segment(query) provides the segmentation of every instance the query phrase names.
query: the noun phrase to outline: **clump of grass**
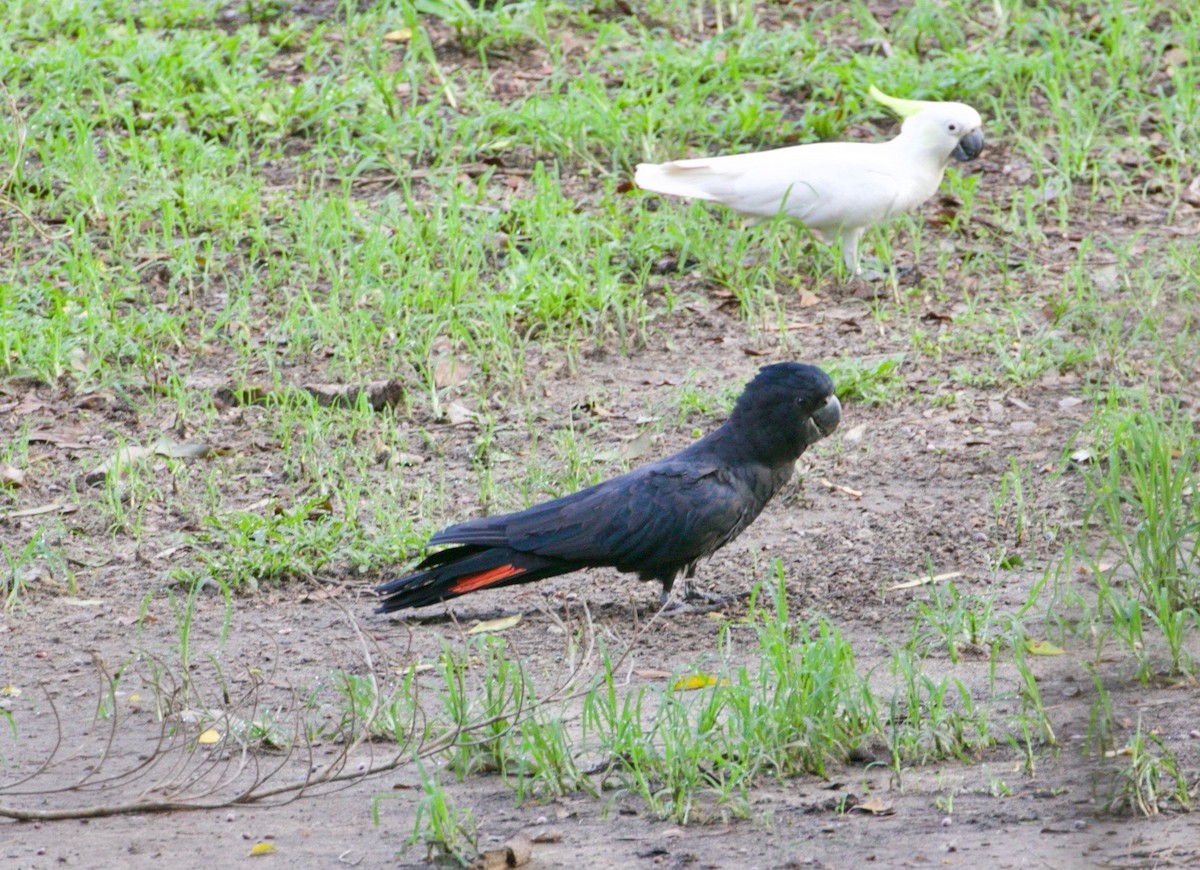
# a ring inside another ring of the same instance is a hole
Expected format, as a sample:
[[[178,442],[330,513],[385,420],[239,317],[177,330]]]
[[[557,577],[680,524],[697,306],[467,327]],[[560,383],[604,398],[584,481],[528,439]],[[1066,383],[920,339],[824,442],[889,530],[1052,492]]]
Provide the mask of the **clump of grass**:
[[[1193,785],[1177,758],[1158,734],[1146,730],[1140,716],[1136,728],[1127,743],[1122,749],[1105,753],[1113,762],[1113,767],[1101,773],[1096,784],[1104,811],[1111,813],[1131,813],[1144,816],[1155,815],[1167,808],[1174,807],[1186,811],[1191,810]]]
[[[866,404],[888,404],[898,401],[904,392],[904,382],[900,371],[904,356],[900,355],[871,362],[841,359],[827,361],[822,366],[834,381],[836,393],[843,402],[856,401]]]
[[[1146,632],[1152,628],[1167,648],[1171,673],[1194,673],[1196,664],[1186,644],[1200,626],[1200,480],[1200,444],[1189,416],[1167,404],[1156,410],[1114,409],[1098,425],[1096,459],[1083,468],[1089,499],[1083,534],[1096,533],[1100,538],[1093,564],[1099,590],[1097,607],[1111,620],[1112,632],[1137,656],[1141,678],[1147,679],[1154,666]]]
[[[425,846],[427,860],[442,859],[452,861],[464,867],[469,866],[474,860],[478,852],[478,834],[473,815],[470,810],[462,809],[446,794],[436,770],[431,772],[422,764],[417,764],[421,777],[422,796],[417,805],[417,810],[409,845],[414,846],[420,844]]]
[[[616,690],[611,669],[584,700],[583,735],[589,750],[603,758],[603,782],[623,793],[637,794],[655,814],[682,822],[715,814],[749,815],[750,791],[760,776],[786,777],[802,773],[824,774],[830,762],[846,760],[860,744],[879,731],[876,710],[864,679],[855,671],[853,651],[837,630],[823,620],[810,624],[790,620],[781,568],[771,607],[761,608],[753,597],[747,622],[755,632],[749,653],[756,667],[742,666],[717,674],[693,674],[660,693],[643,687],[622,697]],[[732,634],[724,635],[727,652],[734,647]]]
[[[233,591],[254,591],[261,585],[314,577],[320,569],[346,552],[349,532],[345,521],[332,515],[328,498],[311,498],[292,509],[268,509],[263,513],[241,512],[212,516],[205,519],[206,531],[197,534],[199,569],[181,568],[174,572],[177,579],[190,585],[204,575]]]

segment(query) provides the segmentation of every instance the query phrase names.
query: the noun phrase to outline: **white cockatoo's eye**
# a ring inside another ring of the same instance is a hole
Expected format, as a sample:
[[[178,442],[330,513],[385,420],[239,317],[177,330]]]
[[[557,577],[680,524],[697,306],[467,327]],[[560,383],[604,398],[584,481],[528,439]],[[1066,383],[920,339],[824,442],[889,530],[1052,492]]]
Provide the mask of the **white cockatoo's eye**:
[[[947,129],[949,133],[953,134],[957,134],[960,128],[958,124],[954,122],[949,122],[947,125]]]

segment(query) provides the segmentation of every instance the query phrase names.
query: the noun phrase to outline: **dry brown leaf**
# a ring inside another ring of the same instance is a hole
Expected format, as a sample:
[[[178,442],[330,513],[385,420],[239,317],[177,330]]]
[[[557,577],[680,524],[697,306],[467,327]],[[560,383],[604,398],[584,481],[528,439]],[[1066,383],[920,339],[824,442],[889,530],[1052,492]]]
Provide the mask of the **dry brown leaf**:
[[[453,426],[459,426],[472,423],[478,415],[458,402],[452,402],[447,405],[444,410],[446,420]]]
[[[134,462],[153,456],[161,456],[169,458],[204,458],[212,452],[211,446],[202,442],[175,442],[162,435],[152,447],[144,447],[137,445],[127,445],[103,463],[85,475],[85,482],[92,486],[102,482],[111,474],[119,475],[122,469]]]
[[[852,807],[852,811],[858,811],[867,813],[878,816],[894,814],[895,810],[894,806],[883,801],[877,796],[874,795],[864,801],[859,803]]]
[[[1182,200],[1190,205],[1200,207],[1200,174],[1192,180],[1182,192],[1180,196]]]
[[[501,847],[484,852],[474,866],[483,870],[502,870],[519,867],[528,863],[532,857],[533,844],[530,838],[523,832],[519,832],[508,839]]]
[[[763,324],[762,329],[768,332],[792,332],[806,330],[814,330],[818,328],[818,324],[810,321],[791,321],[781,325],[777,322],[768,322]]]
[[[426,456],[404,452],[393,452],[389,451],[384,459],[389,467],[400,466],[414,466],[426,463],[428,459]]]
[[[842,434],[840,440],[844,443],[855,444],[861,441],[865,433],[866,424],[858,424]]]
[[[44,430],[36,430],[28,433],[27,438],[28,443],[50,443],[68,449],[86,449],[92,446],[79,441],[82,432],[67,430],[58,430],[54,431]]]
[[[20,469],[5,462],[0,462],[0,486],[17,487],[23,486],[25,481],[25,473]]]
[[[330,600],[341,596],[346,590],[347,586],[343,583],[335,586],[323,586],[305,593],[300,600],[302,603],[322,601]]]
[[[46,404],[41,401],[32,395],[27,395],[12,409],[14,414],[20,416],[24,416],[46,408]]]
[[[575,407],[586,411],[597,417],[604,418],[612,418],[622,416],[611,411],[602,405],[596,397],[589,396],[581,404]]]
[[[633,674],[644,679],[659,680],[665,680],[672,676],[671,672],[659,669],[647,668],[633,669]]]
[[[5,519],[19,518],[36,516],[51,513],[73,513],[79,509],[78,504],[63,504],[55,502],[37,507],[12,512],[1,515]]]
[[[85,482],[89,485],[95,485],[101,483],[111,474],[118,474],[122,468],[136,461],[153,455],[153,449],[135,445],[126,445],[104,462],[85,475]]]
[[[623,446],[620,451],[622,457],[629,460],[634,460],[642,457],[649,451],[653,443],[654,438],[652,430],[647,429]]]
[[[459,362],[456,357],[448,353],[443,353],[436,359],[433,369],[433,375],[435,388],[440,389],[456,386],[464,382],[469,376],[470,372],[468,366]]]

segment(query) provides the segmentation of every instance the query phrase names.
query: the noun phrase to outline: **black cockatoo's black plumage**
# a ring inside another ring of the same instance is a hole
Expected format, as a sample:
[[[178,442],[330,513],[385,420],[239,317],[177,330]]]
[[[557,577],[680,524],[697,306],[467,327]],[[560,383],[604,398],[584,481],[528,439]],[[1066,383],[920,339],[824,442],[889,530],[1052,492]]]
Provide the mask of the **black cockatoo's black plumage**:
[[[840,406],[829,377],[817,367],[794,362],[764,366],[742,393],[725,424],[680,452],[584,490],[514,513],[470,520],[444,529],[430,538],[429,545],[458,545],[427,556],[412,573],[379,586],[380,613],[428,605],[481,589],[526,583],[588,567],[609,566],[661,583],[664,601],[681,571],[690,579],[697,563],[740,535],[793,474],[795,462],[808,446],[831,433],[840,421]]]

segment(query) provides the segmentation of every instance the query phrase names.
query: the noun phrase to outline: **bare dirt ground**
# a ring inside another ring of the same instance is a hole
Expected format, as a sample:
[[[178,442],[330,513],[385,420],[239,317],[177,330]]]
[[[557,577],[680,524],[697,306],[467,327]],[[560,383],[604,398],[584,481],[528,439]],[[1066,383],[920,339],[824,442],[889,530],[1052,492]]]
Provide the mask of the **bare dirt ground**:
[[[938,763],[911,770],[897,785],[885,765],[852,764],[818,777],[762,783],[754,821],[717,820],[685,827],[656,819],[633,799],[576,797],[520,803],[498,776],[446,777],[448,795],[473,813],[485,848],[522,829],[537,835],[531,867],[1200,867],[1200,833],[1186,814],[1138,818],[1100,813],[1106,762],[1081,751],[1096,690],[1084,664],[1094,658],[1091,644],[1032,662],[1061,745],[1041,750],[1032,775],[1010,745],[970,762]],[[1013,463],[1051,469],[1088,413],[1078,376],[1052,373],[1019,388],[1002,391],[960,389],[953,405],[846,405],[840,432],[801,461],[798,484],[699,572],[706,588],[735,593],[764,578],[772,559],[783,560],[793,612],[827,615],[852,643],[862,670],[881,665],[909,625],[908,602],[923,590],[885,592],[887,586],[926,572],[960,572],[963,590],[999,593],[998,604],[1015,607],[1057,554],[1058,541],[1038,535],[1020,542],[993,500],[1000,480]],[[74,596],[44,577],[0,623],[0,675],[19,691],[5,700],[22,740],[0,737],[0,754],[11,764],[0,776],[0,807],[36,810],[109,805],[179,785],[172,760],[196,756],[178,749],[157,767],[143,767],[162,748],[148,678],[179,644],[179,629],[163,587],[179,535],[194,530],[194,520],[149,507],[141,549],[109,536],[85,509],[70,515],[66,552],[80,585]],[[245,860],[305,867],[424,865],[421,847],[402,851],[413,827],[420,779],[410,765],[377,776],[252,804],[62,821],[0,821],[0,863],[13,868],[211,866]],[[742,385],[760,365],[779,360],[867,359],[907,349],[911,328],[950,329],[955,304],[928,298],[916,322],[878,323],[851,287],[812,287],[799,275],[796,287],[819,291],[815,306],[788,305],[788,333],[740,318],[727,293],[681,276],[674,288],[689,304],[657,315],[644,346],[622,355],[615,339],[587,354],[572,373],[548,350],[529,359],[527,389],[551,430],[599,388],[612,415],[598,429],[614,448],[627,443],[647,409],[663,409],[674,386],[689,380],[711,391]],[[382,566],[364,576],[326,569],[311,588],[270,588],[234,599],[227,640],[220,644],[225,602],[215,593],[199,597],[191,642],[193,679],[213,703],[276,710],[284,721],[301,694],[336,667],[361,668],[366,652],[401,664],[436,656],[441,639],[461,631],[453,622],[375,617],[370,589],[404,566]],[[524,620],[504,635],[516,655],[552,683],[566,655],[563,628],[581,625],[586,602],[595,632],[619,650],[637,636],[626,666],[668,670],[715,649],[721,623],[702,615],[676,617],[641,635],[636,628],[653,612],[657,590],[611,572],[595,571],[463,599],[451,608],[464,628],[479,616],[520,611]],[[81,472],[112,451],[115,435],[162,425],[172,410],[140,420],[116,394],[77,395],[69,385],[7,384],[0,388],[0,420],[20,407],[28,427],[77,433],[78,440],[44,444],[44,467],[57,469],[21,493],[16,508],[68,502]],[[1111,687],[1116,718],[1131,725],[1139,713],[1192,770],[1200,765],[1194,685],[1137,683],[1127,659],[1114,654],[1097,665]],[[446,521],[478,511],[473,429],[419,417],[399,424],[434,432],[439,467],[452,498]],[[1028,498],[1032,511],[1067,520],[1082,493],[1077,477],[1044,473]],[[270,782],[290,784],[339,755],[340,746],[318,744],[288,757],[262,751],[257,764],[282,766]],[[214,438],[242,459],[263,450],[246,435],[244,408],[227,408]],[[988,196],[1012,193],[1010,155],[997,142],[978,166]],[[935,362],[919,357],[902,370],[907,393],[919,394],[961,361],[949,353]],[[211,792],[238,760],[218,751],[190,794]],[[97,716],[106,673],[132,662],[110,715]],[[692,425],[667,427],[645,459],[673,452],[690,442]],[[1163,229],[1150,209],[1126,215],[1111,232],[1155,234]],[[970,686],[985,685],[989,662],[968,659],[950,669]],[[0,540],[26,541],[39,516],[0,522]],[[388,748],[367,744],[346,762],[349,773],[388,756]],[[272,494],[270,479],[243,474],[245,505]],[[839,812],[869,794],[882,796],[891,813]],[[992,562],[1000,548],[1025,555],[1024,566],[998,575]],[[214,359],[194,371],[198,383],[222,384],[225,360]],[[496,436],[516,456],[525,456],[523,431],[517,426]],[[1066,264],[1074,256],[1070,239],[1036,255]],[[1001,305],[1003,292],[1039,292],[979,288],[983,305]],[[250,848],[265,841],[278,851],[250,860]],[[1194,408],[1200,397],[1193,383],[1179,387]],[[312,373],[297,368],[292,383],[307,383]],[[991,793],[1000,778],[1012,793]]]

